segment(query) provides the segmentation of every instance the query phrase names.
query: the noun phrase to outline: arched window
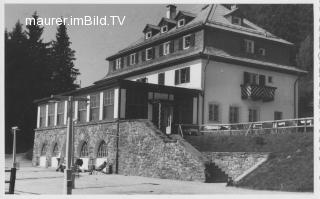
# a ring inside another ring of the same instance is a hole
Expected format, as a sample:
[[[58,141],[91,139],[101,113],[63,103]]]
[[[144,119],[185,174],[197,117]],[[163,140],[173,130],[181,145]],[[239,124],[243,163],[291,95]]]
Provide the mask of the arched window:
[[[102,141],[99,146],[97,156],[99,158],[103,157],[107,157],[107,144],[103,141]]]
[[[84,142],[81,148],[80,155],[80,157],[87,157],[88,155],[88,149],[87,142]]]
[[[59,151],[58,150],[58,145],[56,142],[53,149],[52,156],[54,157],[58,156]]]
[[[41,151],[41,156],[45,156],[47,151],[47,144],[43,144]]]

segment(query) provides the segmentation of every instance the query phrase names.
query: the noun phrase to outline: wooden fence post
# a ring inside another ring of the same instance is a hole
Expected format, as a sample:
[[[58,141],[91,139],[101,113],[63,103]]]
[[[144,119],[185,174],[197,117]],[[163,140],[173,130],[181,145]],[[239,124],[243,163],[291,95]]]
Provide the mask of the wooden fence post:
[[[9,190],[9,194],[14,194],[15,183],[16,175],[16,168],[11,168],[10,181]]]

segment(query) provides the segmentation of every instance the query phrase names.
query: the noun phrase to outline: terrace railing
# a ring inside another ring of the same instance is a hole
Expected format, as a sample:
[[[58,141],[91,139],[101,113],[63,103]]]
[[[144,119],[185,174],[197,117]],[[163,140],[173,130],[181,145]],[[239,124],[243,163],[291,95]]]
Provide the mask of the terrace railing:
[[[309,117],[305,118],[289,119],[283,120],[263,121],[244,123],[222,124],[206,124],[202,125],[184,124],[178,124],[178,133],[183,136],[188,135],[200,135],[206,133],[212,134],[216,133],[231,134],[243,134],[247,135],[252,134],[277,133],[288,132],[286,131],[297,132],[302,132],[306,133],[308,131],[313,130],[314,125],[314,121],[313,117]]]

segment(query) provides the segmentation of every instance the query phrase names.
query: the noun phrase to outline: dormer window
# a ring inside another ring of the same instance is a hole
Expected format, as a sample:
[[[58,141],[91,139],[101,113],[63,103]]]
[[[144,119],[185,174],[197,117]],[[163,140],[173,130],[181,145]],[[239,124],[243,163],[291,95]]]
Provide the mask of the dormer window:
[[[187,35],[183,37],[183,49],[188,49],[190,47],[191,43],[191,35]]]
[[[162,26],[161,29],[161,33],[164,33],[168,31],[168,26],[166,25],[164,26]]]
[[[152,32],[150,31],[146,33],[145,38],[148,39],[152,37]]]
[[[178,26],[177,24],[178,28],[184,26],[185,24],[185,19],[181,19],[179,20],[178,21]]]
[[[232,16],[232,24],[239,25],[241,26],[242,25],[241,21],[242,23],[242,19],[240,17]]]
[[[130,55],[130,65],[134,65],[136,63],[135,56],[136,58],[136,53],[134,53]]]
[[[266,52],[267,51],[263,48],[259,48],[258,51],[259,55],[264,56],[265,56]]]

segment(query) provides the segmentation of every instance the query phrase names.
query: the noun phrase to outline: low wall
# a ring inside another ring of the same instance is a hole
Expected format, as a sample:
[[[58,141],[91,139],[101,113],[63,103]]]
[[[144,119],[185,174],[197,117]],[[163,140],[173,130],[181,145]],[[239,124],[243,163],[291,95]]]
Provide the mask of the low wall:
[[[208,158],[209,161],[214,163],[216,165],[230,177],[231,177],[233,181],[237,181],[252,171],[259,165],[268,159],[268,153],[260,153],[238,152],[202,152],[203,155]]]
[[[148,120],[131,120],[127,121],[121,121],[119,127],[119,138],[117,141],[117,123],[104,121],[84,124],[77,124],[74,128],[74,153],[76,158],[79,157],[81,147],[84,142],[88,142],[89,164],[94,164],[97,157],[98,146],[100,145],[101,141],[105,141],[108,147],[107,160],[113,166],[112,170],[116,171],[115,165],[117,160],[119,165],[118,170],[118,174],[163,178],[183,180],[205,181],[205,164],[206,160],[199,151],[184,140],[178,137],[168,137],[161,132]],[[33,165],[39,165],[39,159],[42,146],[46,143],[48,147],[46,155],[49,166],[54,146],[57,142],[60,153],[64,156],[66,144],[66,127],[52,128],[36,129],[35,136],[33,154]],[[118,150],[118,161],[116,156]]]

